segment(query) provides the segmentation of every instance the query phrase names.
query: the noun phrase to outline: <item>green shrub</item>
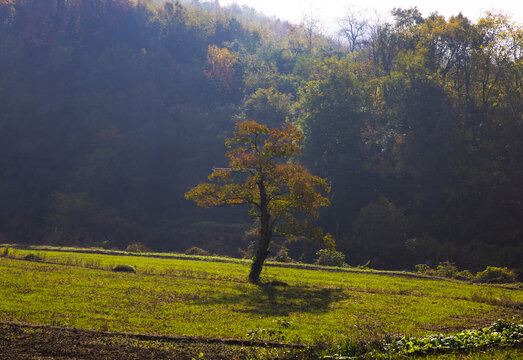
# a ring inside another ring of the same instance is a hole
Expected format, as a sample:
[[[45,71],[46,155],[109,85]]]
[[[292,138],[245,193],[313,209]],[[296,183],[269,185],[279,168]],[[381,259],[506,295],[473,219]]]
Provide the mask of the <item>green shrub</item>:
[[[478,282],[489,283],[512,283],[516,282],[517,274],[512,270],[510,270],[505,267],[504,268],[487,266],[487,267],[483,272],[478,272],[474,278],[474,281]]]
[[[0,256],[3,257],[7,257],[9,254],[9,249],[8,247],[4,247],[1,252]]]
[[[506,268],[492,267],[487,267],[485,271],[479,272],[474,276],[470,271],[466,270],[459,271],[456,265],[448,260],[444,262],[440,262],[436,269],[431,269],[427,264],[419,264],[415,265],[415,269],[419,273],[430,275],[434,275],[447,278],[452,278],[460,280],[490,283],[514,283],[517,279],[517,274],[512,270]]]
[[[144,244],[140,242],[135,242],[130,244],[126,247],[125,251],[130,252],[140,253],[145,252],[149,252],[149,251],[148,247]]]
[[[427,264],[419,264],[415,265],[415,270],[419,273],[425,274],[429,274],[433,272],[433,268],[432,270]]]
[[[459,280],[464,280],[468,281],[473,279],[474,277],[474,275],[468,270],[462,270],[464,271],[460,271],[455,274],[454,277],[455,278]]]
[[[210,256],[210,253],[206,250],[202,249],[198,247],[192,247],[188,249],[185,252],[186,255],[191,255],[206,256]]]
[[[43,260],[37,255],[32,253],[29,254],[24,257],[24,260],[31,261],[39,261]]]
[[[134,267],[130,265],[124,264],[118,264],[120,265],[116,265],[113,269],[114,272],[122,272],[135,273],[136,271]]]
[[[437,276],[449,278],[455,278],[457,273],[459,272],[457,266],[453,263],[449,261],[444,261],[446,262],[440,262],[437,267],[435,271],[435,273]]]
[[[421,274],[432,275],[443,277],[469,281],[474,277],[470,271],[466,270],[459,271],[457,267],[452,263],[448,261],[439,263],[436,270],[431,268],[425,264],[419,264],[415,265],[416,271]]]
[[[345,255],[342,253],[334,250],[326,249],[320,249],[316,254],[319,258],[314,262],[319,265],[328,266],[343,267],[347,265],[345,262]]]
[[[281,248],[274,258],[271,260],[279,262],[288,263],[293,262],[293,260],[288,254],[288,249],[284,247],[281,247]]]

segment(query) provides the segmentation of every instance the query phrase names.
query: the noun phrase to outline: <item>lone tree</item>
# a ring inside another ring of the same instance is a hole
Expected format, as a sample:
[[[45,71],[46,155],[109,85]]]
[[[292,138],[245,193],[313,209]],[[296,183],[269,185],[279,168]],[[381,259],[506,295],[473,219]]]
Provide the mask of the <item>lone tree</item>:
[[[196,202],[198,206],[206,207],[213,206],[228,206],[251,205],[250,214],[259,220],[259,236],[255,255],[249,276],[250,283],[259,283],[263,264],[269,253],[269,246],[274,235],[287,236],[303,234],[317,240],[322,239],[328,248],[334,248],[334,240],[330,234],[323,236],[323,231],[313,226],[309,220],[317,217],[319,206],[328,206],[331,202],[320,193],[331,191],[324,179],[313,175],[303,166],[291,158],[300,153],[299,143],[305,138],[296,127],[289,125],[281,129],[275,128],[271,129],[254,121],[245,121],[237,124],[233,137],[226,139],[225,144],[228,150],[226,156],[229,160],[229,168],[215,168],[209,177],[209,183],[201,183],[184,194],[185,198]]]

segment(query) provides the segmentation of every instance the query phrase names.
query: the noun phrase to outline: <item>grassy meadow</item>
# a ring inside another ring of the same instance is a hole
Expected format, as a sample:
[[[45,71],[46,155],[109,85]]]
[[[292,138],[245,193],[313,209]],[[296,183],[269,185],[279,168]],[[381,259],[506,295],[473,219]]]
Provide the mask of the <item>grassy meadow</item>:
[[[381,272],[342,271],[338,272],[267,265],[262,275],[263,281],[280,280],[289,286],[252,285],[246,281],[250,263],[242,261],[209,258],[202,260],[172,256],[163,258],[145,256],[94,254],[69,251],[9,249],[0,259],[0,322],[39,324],[109,331],[195,337],[277,341],[303,344],[342,343],[348,340],[363,342],[403,336],[420,337],[436,333],[448,334],[462,330],[488,326],[501,318],[521,323],[523,291],[519,285],[508,287],[483,285]],[[124,264],[132,265],[137,273],[112,272],[113,267]]]

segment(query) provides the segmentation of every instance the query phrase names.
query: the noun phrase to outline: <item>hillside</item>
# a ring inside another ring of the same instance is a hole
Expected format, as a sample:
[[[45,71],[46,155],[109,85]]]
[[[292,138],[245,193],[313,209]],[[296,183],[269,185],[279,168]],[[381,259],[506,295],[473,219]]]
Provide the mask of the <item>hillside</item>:
[[[210,349],[215,346],[230,354],[246,352],[241,340],[255,342],[249,346],[278,349],[277,343],[332,346],[350,341],[359,342],[380,341],[404,335],[421,337],[437,333],[448,334],[463,330],[488,326],[500,318],[509,320],[522,315],[523,291],[516,286],[509,287],[491,286],[394,274],[366,272],[310,270],[268,266],[263,275],[265,281],[278,279],[288,286],[253,285],[247,282],[248,263],[239,261],[225,262],[207,256],[199,260],[183,260],[164,253],[165,259],[146,256],[89,254],[74,252],[10,249],[0,260],[0,330],[9,333],[52,338],[62,330],[65,344],[75,341],[69,328],[116,332],[116,340],[108,342],[103,333],[84,333],[78,329],[78,336],[95,336],[115,349],[136,347],[140,341],[157,350],[176,351],[178,341],[196,342],[191,351],[206,349],[205,359],[215,358]],[[112,272],[115,265],[132,264],[136,273]],[[52,325],[48,328],[20,327],[20,323]],[[126,336],[122,333],[151,334],[156,336]],[[17,338],[17,344],[24,346],[23,338]],[[155,342],[171,344],[164,348]],[[81,342],[86,349],[91,341]],[[199,352],[183,355],[197,357]],[[236,339],[219,341],[215,339]]]
[[[353,19],[367,30],[338,43],[311,30],[313,23],[291,24],[262,16],[245,7],[220,8],[207,1],[165,2],[118,0],[0,0],[0,202],[0,242],[104,247],[123,250],[136,242],[154,251],[184,251],[194,245],[222,255],[237,256],[253,242],[251,220],[245,209],[200,209],[182,197],[188,189],[205,180],[212,168],[226,165],[224,142],[239,121],[251,119],[275,128],[292,122],[307,136],[299,159],[313,174],[328,179],[331,206],[321,212],[316,224],[334,236],[338,248],[353,266],[369,263],[372,268],[401,270],[448,261],[476,273],[488,266],[510,267],[521,275],[523,252],[523,170],[522,27],[502,14],[488,13],[475,23],[459,14],[447,19],[435,13],[425,18],[415,9],[395,9],[389,24]],[[273,254],[285,247],[292,259],[312,263],[320,246],[305,238],[282,238],[274,243]]]

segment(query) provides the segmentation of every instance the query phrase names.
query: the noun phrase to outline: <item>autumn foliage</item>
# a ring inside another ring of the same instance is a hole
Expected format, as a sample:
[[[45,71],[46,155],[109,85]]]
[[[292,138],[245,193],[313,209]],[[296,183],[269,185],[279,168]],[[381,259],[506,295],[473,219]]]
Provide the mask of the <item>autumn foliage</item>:
[[[325,180],[313,175],[302,165],[292,160],[292,157],[300,153],[299,144],[305,137],[295,126],[289,125],[281,129],[275,128],[271,129],[254,121],[245,121],[237,124],[233,137],[227,139],[225,143],[228,150],[226,156],[229,160],[229,168],[215,168],[209,177],[209,182],[199,184],[185,194],[186,199],[194,200],[201,207],[222,206],[251,205],[251,214],[259,219],[259,239],[257,252],[249,278],[253,282],[259,282],[259,272],[264,261],[268,254],[268,250],[273,234],[288,236],[302,234],[315,239],[324,239],[328,247],[334,247],[334,242],[329,234],[323,238],[323,231],[311,225],[310,218],[317,218],[319,208],[330,204],[329,200],[321,194],[331,191]]]
[[[216,85],[217,89],[229,92],[231,91],[231,85],[234,79],[234,66],[237,61],[235,55],[225,48],[220,48],[214,45],[210,45],[208,48],[207,60],[208,68],[205,72],[206,77],[211,80],[216,81]]]

